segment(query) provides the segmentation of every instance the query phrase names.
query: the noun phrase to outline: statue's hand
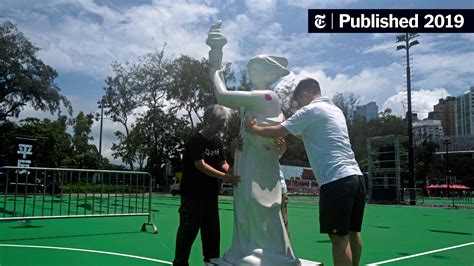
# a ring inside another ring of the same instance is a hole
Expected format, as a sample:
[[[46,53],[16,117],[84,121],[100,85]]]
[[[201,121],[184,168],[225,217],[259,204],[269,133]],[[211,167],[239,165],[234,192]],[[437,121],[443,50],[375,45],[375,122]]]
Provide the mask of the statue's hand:
[[[208,36],[205,43],[211,47],[211,49],[216,49],[221,50],[223,46],[227,43],[227,41],[226,37],[222,34],[221,29],[222,20],[221,22],[220,20],[217,22],[210,28]]]

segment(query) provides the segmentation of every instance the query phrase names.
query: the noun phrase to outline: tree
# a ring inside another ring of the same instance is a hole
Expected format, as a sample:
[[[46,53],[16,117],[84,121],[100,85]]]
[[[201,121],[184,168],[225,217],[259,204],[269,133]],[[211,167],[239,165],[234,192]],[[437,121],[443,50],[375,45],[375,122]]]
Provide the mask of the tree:
[[[182,152],[184,148],[184,141],[189,136],[188,123],[184,118],[177,118],[175,114],[171,112],[165,112],[160,109],[153,110],[155,111],[150,110],[141,118],[137,119],[137,127],[142,132],[141,135],[142,144],[141,148],[147,151],[147,159],[146,170],[158,178],[158,182],[163,185],[167,183],[161,173],[167,162],[172,162],[179,163]],[[176,164],[174,167],[178,167]]]
[[[230,148],[232,141],[239,135],[240,131],[240,127],[241,123],[240,118],[240,112],[236,110],[231,110],[230,115],[228,115],[228,117],[224,127],[222,130],[222,138],[224,147],[229,148]]]
[[[176,59],[169,66],[169,71],[172,78],[169,89],[167,91],[167,99],[175,103],[170,111],[185,110],[188,119],[192,128],[196,125],[193,117],[197,117],[200,123],[203,120],[198,112],[208,105],[216,103],[216,101],[213,90],[213,84],[209,77],[210,69],[206,59],[198,60],[184,55]]]
[[[137,150],[142,144],[143,139],[138,137],[139,134],[137,129],[134,127],[132,127],[127,135],[120,131],[115,131],[115,137],[117,137],[118,141],[117,143],[112,143],[112,151],[113,151],[112,155],[114,159],[121,158],[123,162],[128,162],[130,169],[134,169],[133,165],[136,161],[135,157]]]
[[[6,21],[0,25],[0,121],[4,120],[8,117],[18,117],[23,107],[29,104],[36,110],[48,111],[52,113],[59,111],[61,102],[68,110],[71,115],[72,107],[68,99],[59,93],[60,89],[53,81],[57,76],[57,72],[38,58],[36,54],[39,50],[10,22]]]
[[[67,118],[61,115],[57,120],[51,121],[48,119],[40,120],[36,118],[27,118],[16,124],[12,122],[5,122],[0,124],[0,132],[4,133],[0,137],[0,145],[2,148],[2,153],[0,153],[0,165],[16,165],[14,159],[18,158],[17,151],[17,147],[15,147],[15,138],[18,137],[32,138],[36,140],[33,147],[33,152],[35,160],[31,166],[50,167],[64,167],[72,153],[72,138],[66,131],[66,122]]]
[[[124,66],[116,62],[111,65],[116,76],[106,78],[107,87],[103,89],[106,91],[104,97],[101,102],[101,103],[105,109],[105,115],[110,116],[113,121],[121,124],[125,129],[125,134],[119,131],[115,132],[115,134],[121,142],[128,137],[129,133],[129,124],[128,126],[129,117],[138,106],[137,94],[138,90],[135,85],[133,69],[129,67],[128,61]],[[119,154],[123,155],[122,161],[128,164],[133,171],[133,162],[128,159],[132,156],[127,154],[128,149],[125,149],[125,154],[122,150]]]
[[[415,146],[415,167],[416,179],[423,181],[423,188],[427,185],[426,181],[428,177],[433,176],[440,173],[436,172],[435,161],[436,163],[435,153],[439,147],[439,145],[432,141],[424,140],[423,142]]]
[[[352,120],[353,112],[354,111],[356,106],[359,101],[360,100],[353,95],[355,94],[350,93],[347,99],[346,99],[342,93],[336,93],[333,97],[333,102],[336,106],[340,108],[349,124],[350,123],[348,122]]]
[[[353,151],[354,151],[356,159],[363,171],[367,171],[367,141],[370,137],[390,135],[406,135],[407,130],[406,125],[402,118],[391,114],[391,109],[387,109],[379,113],[379,117],[368,121],[362,117],[357,117],[348,125],[349,135]]]
[[[164,48],[161,50],[156,50],[149,53],[140,59],[139,64],[134,65],[131,72],[133,82],[133,86],[137,93],[138,99],[138,104],[146,107],[152,110],[162,109],[164,105],[163,101],[169,89],[171,80],[171,76],[169,73],[169,67],[170,63],[164,56]]]
[[[106,81],[107,85],[104,98],[107,108],[106,115],[110,115],[113,121],[118,122],[123,125],[125,129],[125,133],[117,131],[115,134],[119,139],[119,143],[113,146],[114,154],[122,159],[133,170],[137,154],[137,149],[131,144],[134,137],[130,136],[133,125],[129,125],[129,117],[134,114],[143,116],[144,114],[135,113],[138,107],[145,107],[142,109],[155,113],[161,111],[164,106],[163,101],[170,85],[170,77],[168,70],[169,63],[164,56],[164,48],[161,50],[155,50],[139,58],[136,63],[131,63],[127,62],[123,65],[118,63],[112,65],[115,73],[115,77],[108,77]],[[161,123],[158,120],[151,123]]]
[[[293,98],[293,91],[295,84],[286,84],[283,86],[279,87],[276,91],[280,99],[282,107],[282,111],[286,118],[290,117],[292,115],[298,110],[297,103]]]
[[[210,77],[210,67],[207,59],[198,60],[184,55],[174,60],[169,66],[168,70],[171,78],[171,82],[166,90],[168,100],[172,102],[174,106],[169,110],[172,112],[179,110],[184,110],[192,128],[194,130],[197,123],[202,121],[201,111],[207,106],[217,103],[213,89],[214,85]],[[229,82],[234,80],[234,74],[231,68],[231,63],[224,64],[224,81]],[[195,117],[199,121],[194,121]]]
[[[253,90],[255,87],[248,76],[247,70],[243,69],[240,71],[240,77],[239,81],[240,85],[238,89],[238,90],[249,91]]]
[[[281,164],[308,167],[309,163],[305,148],[302,140],[290,134],[285,137],[286,142],[287,150],[280,160]],[[294,114],[298,109],[297,102],[293,100],[293,90],[296,85],[292,83],[288,83],[283,86],[279,87],[276,92],[279,96],[282,106],[282,111],[285,117],[288,118]]]
[[[91,127],[94,122],[94,115],[91,113],[86,115],[81,111],[76,117],[69,122],[73,127],[74,134],[72,139],[73,145],[73,155],[71,163],[70,161],[71,166],[78,168],[85,169],[97,169],[99,166],[99,156],[98,151],[95,145],[89,144],[89,140],[93,140],[93,138],[89,135],[91,131]]]

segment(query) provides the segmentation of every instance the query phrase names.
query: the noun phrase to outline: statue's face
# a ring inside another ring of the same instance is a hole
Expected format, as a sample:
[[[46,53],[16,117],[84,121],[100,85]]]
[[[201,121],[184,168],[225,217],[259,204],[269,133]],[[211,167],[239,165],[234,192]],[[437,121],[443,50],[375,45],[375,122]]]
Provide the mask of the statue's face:
[[[279,79],[279,75],[275,69],[273,69],[262,64],[263,65],[255,65],[252,67],[248,68],[248,70],[249,78],[256,87],[257,90],[268,90],[272,84],[278,80]]]

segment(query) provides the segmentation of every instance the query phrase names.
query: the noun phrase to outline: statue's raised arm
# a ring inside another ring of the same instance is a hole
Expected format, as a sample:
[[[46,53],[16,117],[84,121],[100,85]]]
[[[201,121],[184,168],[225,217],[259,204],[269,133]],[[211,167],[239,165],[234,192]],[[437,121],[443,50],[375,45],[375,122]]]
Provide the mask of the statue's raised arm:
[[[248,102],[251,96],[251,92],[237,91],[228,91],[223,76],[222,62],[223,54],[222,50],[227,41],[221,30],[222,21],[219,21],[210,28],[206,43],[211,49],[209,52],[209,59],[211,80],[214,82],[215,88],[215,93],[218,103],[227,107],[234,109],[238,109],[241,107],[245,107],[244,103]]]

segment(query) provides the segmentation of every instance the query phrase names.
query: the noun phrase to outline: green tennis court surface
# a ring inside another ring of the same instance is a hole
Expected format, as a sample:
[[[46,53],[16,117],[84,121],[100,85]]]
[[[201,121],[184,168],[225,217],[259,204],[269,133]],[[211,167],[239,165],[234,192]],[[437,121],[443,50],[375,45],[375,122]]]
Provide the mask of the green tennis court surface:
[[[174,257],[175,236],[179,221],[178,217],[179,197],[156,195],[153,200],[152,210],[154,215],[153,221],[159,229],[159,234],[139,232],[141,226],[148,217],[128,217],[65,219],[22,221],[0,221],[0,266],[55,265],[169,265]],[[363,231],[364,248],[362,260],[362,264],[381,263],[385,265],[474,265],[474,209],[460,209],[432,208],[428,207],[367,205]],[[298,257],[322,262],[332,266],[330,242],[326,236],[319,233],[317,198],[290,197],[289,217],[292,245]],[[221,254],[230,246],[232,233],[233,209],[232,198],[223,196],[220,201],[221,235]],[[199,235],[193,247],[189,265],[202,265],[202,259]],[[82,214],[85,208],[90,208],[92,201],[88,198],[88,204],[83,204],[79,198],[78,214]],[[7,199],[6,217],[12,214],[12,201]],[[4,198],[0,196],[0,216],[4,214]],[[53,214],[65,202],[53,205]],[[27,198],[25,214],[32,204]],[[23,201],[16,211],[23,211]],[[135,208],[135,202],[125,208]],[[117,203],[122,204],[122,198],[118,198]],[[74,215],[78,205],[74,205]],[[141,208],[139,200],[137,210]],[[119,204],[118,213],[122,209]],[[125,206],[128,199],[124,198]],[[94,201],[94,205],[101,203]],[[44,211],[51,212],[51,208]]]

